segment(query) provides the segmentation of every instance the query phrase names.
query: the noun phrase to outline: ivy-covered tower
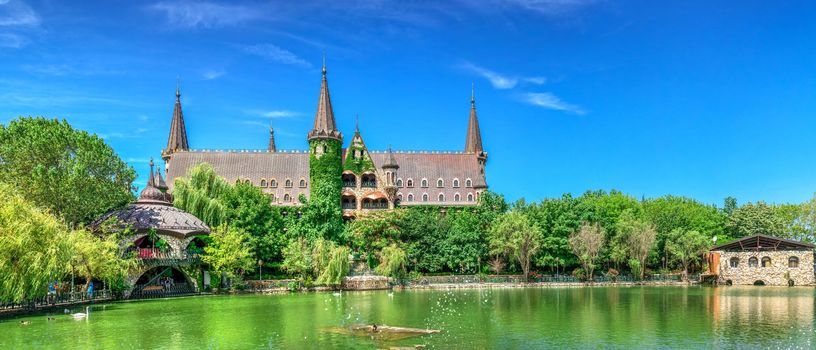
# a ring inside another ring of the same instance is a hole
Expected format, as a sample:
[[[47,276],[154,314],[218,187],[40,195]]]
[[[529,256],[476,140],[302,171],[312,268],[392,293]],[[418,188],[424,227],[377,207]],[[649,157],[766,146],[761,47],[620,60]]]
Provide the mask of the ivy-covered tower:
[[[322,70],[322,80],[316,114],[313,129],[307,135],[310,151],[309,166],[310,188],[310,201],[322,208],[321,212],[332,216],[323,219],[330,220],[341,220],[342,214],[341,204],[342,172],[342,151],[343,135],[337,129],[332,107],[326,75],[325,60]],[[332,234],[328,232],[324,234]]]

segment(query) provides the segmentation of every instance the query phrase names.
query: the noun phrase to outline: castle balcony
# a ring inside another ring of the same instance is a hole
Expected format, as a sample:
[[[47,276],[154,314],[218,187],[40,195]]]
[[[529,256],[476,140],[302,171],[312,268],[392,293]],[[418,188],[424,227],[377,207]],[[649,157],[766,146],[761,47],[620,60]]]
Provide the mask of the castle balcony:
[[[343,181],[343,187],[350,188],[356,188],[356,181],[352,180],[350,181]]]
[[[201,263],[201,256],[204,250],[200,248],[191,248],[181,252],[169,250],[165,251],[155,248],[132,248],[125,251],[125,256],[133,257],[142,264],[148,266],[170,266],[193,265],[197,265]]]
[[[342,209],[347,210],[355,210],[356,208],[356,203],[344,202],[342,204]]]

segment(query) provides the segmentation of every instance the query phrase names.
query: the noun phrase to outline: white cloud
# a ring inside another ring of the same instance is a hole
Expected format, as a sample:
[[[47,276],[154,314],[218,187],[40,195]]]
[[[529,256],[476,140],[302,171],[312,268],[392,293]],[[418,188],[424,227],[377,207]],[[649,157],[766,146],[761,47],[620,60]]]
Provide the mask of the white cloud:
[[[146,158],[138,158],[130,157],[126,159],[127,164],[128,163],[148,163],[150,159]]]
[[[40,24],[40,18],[36,12],[28,5],[21,1],[0,1],[0,27],[36,26]]]
[[[531,77],[520,77],[501,74],[485,68],[476,65],[469,62],[466,62],[461,65],[464,69],[476,74],[490,81],[494,88],[501,89],[511,89],[517,86],[521,82],[538,85],[542,85],[546,82],[546,78],[537,76]]]
[[[523,9],[532,11],[547,15],[559,15],[586,6],[596,1],[593,0],[502,0],[506,3]]]
[[[206,70],[202,75],[205,80],[213,80],[221,77],[225,75],[226,73],[225,71],[221,70]]]
[[[40,75],[59,76],[66,76],[70,75],[79,76],[106,75],[111,75],[122,74],[122,71],[112,70],[105,69],[96,64],[27,64],[21,66],[21,69],[27,72]]]
[[[0,47],[11,48],[20,48],[24,46],[28,43],[28,40],[23,36],[11,33],[0,33]]]
[[[191,29],[198,28],[210,28],[234,25],[261,18],[263,12],[246,6],[200,1],[178,1],[176,2],[159,2],[151,6],[150,9],[164,14],[168,23],[172,26]]]
[[[257,115],[272,119],[287,118],[297,117],[302,115],[302,113],[289,110],[246,110],[245,113],[255,115]]]
[[[272,44],[258,44],[256,45],[249,45],[241,46],[241,48],[245,53],[258,56],[268,60],[286,64],[295,65],[310,68],[313,66],[308,62],[289,51]]]
[[[544,108],[549,109],[562,111],[579,115],[583,115],[587,113],[579,106],[567,103],[551,93],[544,92],[546,93],[526,93],[522,95],[523,101],[530,104]]]

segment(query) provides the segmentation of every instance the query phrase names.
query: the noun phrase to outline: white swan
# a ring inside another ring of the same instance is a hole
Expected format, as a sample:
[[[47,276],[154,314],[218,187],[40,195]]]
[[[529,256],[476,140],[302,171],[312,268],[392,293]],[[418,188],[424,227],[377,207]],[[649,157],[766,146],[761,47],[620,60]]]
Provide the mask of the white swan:
[[[89,315],[89,308],[90,307],[86,306],[85,311],[85,313],[75,313],[70,315],[76,320],[80,320],[87,319]]]

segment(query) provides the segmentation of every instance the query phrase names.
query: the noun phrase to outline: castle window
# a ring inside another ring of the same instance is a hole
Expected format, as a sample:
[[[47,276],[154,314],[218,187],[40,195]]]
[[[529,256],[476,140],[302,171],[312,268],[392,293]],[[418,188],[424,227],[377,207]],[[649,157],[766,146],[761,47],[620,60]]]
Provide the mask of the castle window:
[[[396,186],[398,187],[402,187],[403,186],[403,182],[401,178],[398,178],[396,182]]]
[[[398,201],[402,201],[403,197],[403,194],[402,193],[398,193],[397,195],[397,199]]]
[[[428,180],[424,178],[421,181],[421,187],[423,188],[427,188],[428,186]]]
[[[408,180],[407,178],[407,186],[405,187],[411,188],[415,187],[414,186],[413,180],[409,178]]]
[[[271,179],[270,182],[270,187],[275,188],[279,187],[278,186],[277,181],[275,179]]]
[[[455,188],[459,188],[460,184],[459,179],[454,179],[453,182],[453,187]]]
[[[423,193],[422,200],[423,202],[427,202],[429,201],[429,197],[427,193],[425,193],[424,195]]]
[[[732,257],[729,261],[729,266],[732,268],[737,268],[739,265],[739,258],[737,257]]]
[[[376,176],[373,174],[363,174],[361,180],[361,185],[362,187],[371,188],[376,188],[377,184],[376,183]]]
[[[286,179],[285,182],[285,187],[287,188],[291,188],[292,186],[292,180],[288,179]]]
[[[413,202],[414,200],[414,195],[410,193],[409,193],[407,197],[407,201],[409,202]]]
[[[472,187],[472,180],[470,179],[466,179],[466,182],[465,187],[469,187],[468,188]]]
[[[748,266],[754,268],[758,267],[758,259],[755,257],[750,257],[748,261]]]
[[[260,187],[264,187],[263,188],[267,187],[267,180],[265,179],[261,179],[260,183]]]
[[[445,197],[444,194],[440,193],[438,196],[438,200],[439,202],[443,202],[445,201]]]
[[[306,183],[305,179],[301,179],[299,183],[299,187],[301,188],[305,188],[306,187]]]
[[[441,178],[440,177],[437,181],[437,187],[439,188],[443,188],[444,186],[444,180]]]
[[[793,256],[788,258],[788,267],[791,268],[798,268],[799,266],[799,261],[798,257]]]
[[[289,194],[285,194],[283,200],[285,202],[291,202],[291,196]]]
[[[348,173],[345,173],[341,175],[343,184],[344,187],[355,188],[357,180],[356,179],[356,175]]]
[[[468,193],[467,201],[469,202],[473,202],[474,201],[474,197],[472,193]]]
[[[458,193],[457,192],[454,196],[454,202],[459,202],[461,198],[460,199],[460,194]]]
[[[771,267],[771,258],[769,257],[763,257],[761,260],[761,266],[764,267]]]

